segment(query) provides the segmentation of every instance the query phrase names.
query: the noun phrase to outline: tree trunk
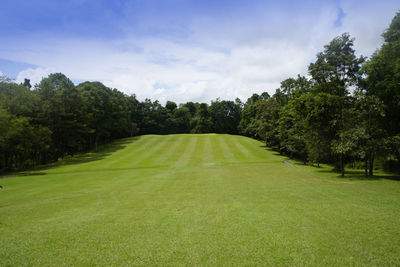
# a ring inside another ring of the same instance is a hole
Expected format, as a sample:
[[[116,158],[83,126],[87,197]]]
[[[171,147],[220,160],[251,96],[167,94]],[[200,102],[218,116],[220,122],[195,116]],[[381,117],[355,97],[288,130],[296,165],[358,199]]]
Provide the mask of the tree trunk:
[[[396,150],[395,154],[397,159],[398,167],[400,167],[400,152]]]
[[[88,150],[93,148],[93,143],[92,138],[93,140],[92,135],[89,135],[89,146]]]
[[[373,176],[373,167],[374,159],[374,155],[371,153],[369,160],[369,175],[372,176]]]
[[[344,163],[343,152],[340,157],[340,164],[341,172],[341,176],[344,177]]]
[[[365,175],[367,178],[368,174],[368,159],[369,158],[365,157]]]
[[[95,151],[97,151],[98,145],[98,141],[99,137],[100,136],[96,135],[95,140]]]

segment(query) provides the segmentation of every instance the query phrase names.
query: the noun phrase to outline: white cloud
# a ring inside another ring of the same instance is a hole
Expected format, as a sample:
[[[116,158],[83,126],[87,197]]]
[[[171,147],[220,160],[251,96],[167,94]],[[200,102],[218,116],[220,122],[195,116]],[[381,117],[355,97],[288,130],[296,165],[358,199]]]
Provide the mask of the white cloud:
[[[400,8],[400,5],[398,1],[369,1],[367,6],[356,1],[342,1],[341,5],[346,16],[343,19],[343,27],[344,31],[349,32],[351,36],[355,37],[355,44],[358,54],[361,54],[365,56],[369,56],[379,48],[383,40],[381,35],[389,26],[393,18]]]
[[[48,68],[43,68],[39,67],[34,69],[33,68],[29,68],[20,72],[19,73],[16,79],[16,82],[19,83],[23,83],[25,78],[30,80],[30,84],[33,86],[36,84],[40,83],[41,80],[46,77],[53,72],[52,70]]]
[[[238,97],[244,100],[255,92],[259,93],[266,91],[273,93],[283,79],[301,74],[306,76],[308,65],[332,38],[344,32],[348,32],[356,38],[355,47],[362,55],[369,55],[382,44],[380,35],[388,25],[395,12],[395,3],[380,6],[378,2],[360,6],[356,1],[345,1],[339,5],[346,14],[342,21],[342,26],[338,28],[334,26],[339,10],[337,5],[330,5],[319,7],[309,16],[302,14],[280,13],[281,17],[273,15],[274,9],[266,14],[257,13],[255,18],[248,18],[229,24],[211,20],[202,20],[198,18],[186,26],[191,29],[191,35],[186,40],[170,40],[164,37],[141,37],[130,35],[118,40],[103,41],[73,38],[47,37],[37,38],[26,47],[26,42],[15,40],[12,44],[13,49],[0,48],[3,55],[9,59],[45,67],[25,70],[19,73],[17,80],[19,82],[26,78],[30,78],[33,85],[52,72],[62,72],[73,80],[98,80],[111,87],[120,89],[128,94],[135,93],[141,101],[145,98],[159,99],[163,104],[167,99],[178,102],[195,101],[209,101],[218,97],[232,100]]]

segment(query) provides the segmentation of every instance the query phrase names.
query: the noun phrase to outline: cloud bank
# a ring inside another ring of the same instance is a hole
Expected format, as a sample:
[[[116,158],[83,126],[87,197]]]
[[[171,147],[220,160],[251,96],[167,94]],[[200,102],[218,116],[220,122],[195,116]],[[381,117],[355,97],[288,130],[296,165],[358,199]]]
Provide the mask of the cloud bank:
[[[306,75],[308,65],[331,39],[344,32],[348,32],[356,38],[355,47],[358,53],[369,56],[379,47],[382,41],[380,35],[389,24],[400,5],[394,1],[376,3],[368,0],[360,7],[356,1],[330,2],[308,2],[299,6],[289,1],[282,6],[255,2],[251,5],[233,5],[225,13],[217,8],[212,12],[199,6],[199,11],[190,13],[190,6],[183,7],[185,12],[168,14],[161,18],[154,17],[160,15],[157,8],[147,7],[139,19],[129,3],[121,6],[121,19],[112,21],[119,33],[117,36],[92,36],[85,34],[62,34],[44,31],[35,31],[32,35],[11,36],[0,43],[0,53],[5,59],[29,63],[38,67],[21,70],[16,78],[18,82],[28,77],[35,84],[43,77],[52,72],[62,72],[74,81],[100,81],[109,87],[116,88],[128,94],[136,94],[139,99],[150,98],[164,103],[168,99],[179,103],[189,101],[203,101],[208,102],[219,97],[223,99],[234,99],[238,97],[244,100],[255,92],[259,93],[266,91],[272,94],[279,85],[280,81],[298,74]],[[0,71],[7,72],[0,67]]]

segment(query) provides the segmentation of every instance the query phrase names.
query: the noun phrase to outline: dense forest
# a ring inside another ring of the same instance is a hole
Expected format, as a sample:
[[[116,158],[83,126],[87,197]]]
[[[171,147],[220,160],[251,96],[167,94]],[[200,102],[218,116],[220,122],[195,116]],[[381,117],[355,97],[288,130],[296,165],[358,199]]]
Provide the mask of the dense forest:
[[[354,39],[346,33],[333,39],[308,67],[309,75],[285,79],[271,97],[268,93],[254,94],[244,103],[240,100],[230,101],[217,99],[209,104],[189,102],[178,105],[170,100],[163,106],[157,101],[146,100],[142,102],[133,95],[129,96],[115,89],[109,88],[99,82],[85,82],[75,86],[65,75],[59,73],[51,74],[32,87],[27,79],[24,84],[18,84],[4,76],[0,78],[0,171],[23,170],[34,166],[56,161],[66,156],[93,149],[114,139],[146,134],[194,133],[219,133],[240,134],[265,141],[266,145],[292,158],[302,159],[304,163],[317,164],[321,162],[333,164],[335,170],[344,174],[346,164],[365,169],[365,175],[373,175],[374,165],[379,158],[380,166],[398,172],[400,163],[400,13],[397,13],[388,29],[383,33],[384,43],[369,59],[357,56],[353,47]]]

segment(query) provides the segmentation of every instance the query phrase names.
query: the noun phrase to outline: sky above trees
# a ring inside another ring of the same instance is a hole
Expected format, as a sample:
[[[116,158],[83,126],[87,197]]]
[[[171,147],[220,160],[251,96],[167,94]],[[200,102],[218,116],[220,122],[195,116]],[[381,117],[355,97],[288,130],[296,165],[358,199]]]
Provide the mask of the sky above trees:
[[[128,1],[96,1],[74,0],[67,1],[39,0],[26,1],[18,0],[4,0],[0,9],[0,72],[20,82],[29,77],[34,84],[52,72],[63,72],[76,83],[84,81],[100,81],[108,86],[117,88],[128,94],[134,93],[142,100],[147,97],[164,102],[168,99],[178,102],[197,101],[209,101],[218,97],[225,99],[246,99],[254,92],[274,92],[282,80],[299,74],[306,75],[309,63],[315,61],[317,52],[334,37],[346,31],[355,39],[355,48],[358,54],[369,56],[382,44],[381,34],[387,27],[400,6],[397,0],[368,1],[233,1],[202,1],[178,0],[156,1],[152,0]]]

